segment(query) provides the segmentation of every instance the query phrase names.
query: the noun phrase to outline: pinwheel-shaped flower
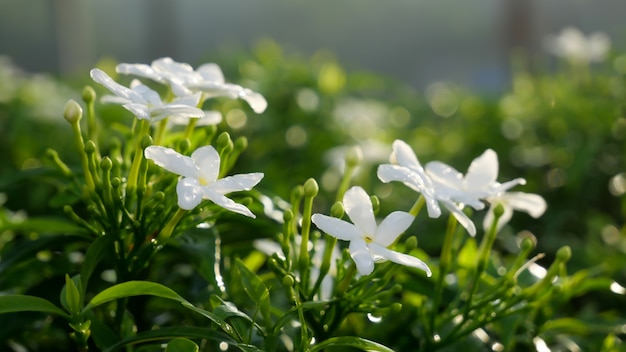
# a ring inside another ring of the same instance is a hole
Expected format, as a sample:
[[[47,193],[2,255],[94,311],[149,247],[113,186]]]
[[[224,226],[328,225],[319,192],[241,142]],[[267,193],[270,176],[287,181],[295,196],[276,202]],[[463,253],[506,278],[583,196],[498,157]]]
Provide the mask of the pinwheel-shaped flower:
[[[256,113],[261,113],[267,108],[267,102],[263,96],[247,88],[234,84],[226,83],[222,72],[220,68],[217,64],[211,63],[200,65],[195,71],[189,64],[177,62],[168,57],[154,60],[150,66],[143,64],[121,64],[116,67],[116,72],[124,74],[130,74],[151,79],[155,81],[169,85],[175,95],[182,97],[194,94],[196,92],[203,92],[204,98],[221,97],[228,97],[234,99],[244,99]]]
[[[159,166],[169,171],[182,176],[177,185],[178,203],[179,207],[186,210],[191,210],[201,203],[202,199],[208,199],[220,206],[233,212],[253,218],[256,217],[248,208],[229,199],[224,195],[233,192],[250,190],[264,177],[263,173],[240,174],[218,179],[220,164],[219,153],[211,146],[206,146],[196,149],[190,157],[182,155],[170,148],[159,146],[150,146],[145,149],[144,154],[146,158],[152,160]]]
[[[483,226],[485,230],[490,228],[494,220],[493,208],[500,203],[504,210],[498,221],[497,230],[498,232],[504,225],[510,221],[514,210],[523,211],[535,218],[541,217],[547,208],[547,202],[540,195],[521,192],[504,192],[488,197],[487,200],[491,205],[491,206],[483,221]]]
[[[316,226],[326,233],[341,240],[350,242],[349,249],[358,271],[362,275],[370,275],[373,271],[375,262],[387,260],[423,270],[430,276],[431,272],[427,265],[421,260],[412,256],[387,249],[410,225],[415,217],[405,212],[397,211],[390,213],[378,226],[374,217],[371,200],[368,195],[361,187],[355,186],[344,193],[343,204],[346,212],[353,223],[321,214],[314,214],[311,219]]]
[[[393,141],[393,151],[390,159],[393,164],[386,164],[380,165],[377,171],[377,175],[381,181],[387,183],[393,181],[397,181],[401,182],[410,188],[422,194],[426,202],[428,213],[431,218],[438,218],[441,214],[439,203],[443,204],[445,208],[449,210],[461,225],[466,228],[469,234],[474,236],[476,232],[476,227],[469,217],[462,210],[462,205],[455,203],[455,200],[463,199],[464,201],[468,201],[473,205],[485,207],[478,199],[473,199],[464,196],[460,190],[448,189],[445,183],[441,182],[435,182],[421,165],[415,154],[408,144],[400,140]],[[450,197],[454,195],[454,200]]]
[[[122,104],[124,108],[132,112],[137,118],[154,121],[158,121],[166,118],[170,116],[189,118],[199,118],[204,116],[205,114],[202,110],[196,107],[199,104],[200,94],[186,96],[175,100],[170,103],[164,103],[158,93],[146,86],[139,83],[133,84],[131,88],[123,86],[114,81],[110,76],[100,69],[92,69],[90,73],[93,80],[110,90],[117,98],[112,101]]]

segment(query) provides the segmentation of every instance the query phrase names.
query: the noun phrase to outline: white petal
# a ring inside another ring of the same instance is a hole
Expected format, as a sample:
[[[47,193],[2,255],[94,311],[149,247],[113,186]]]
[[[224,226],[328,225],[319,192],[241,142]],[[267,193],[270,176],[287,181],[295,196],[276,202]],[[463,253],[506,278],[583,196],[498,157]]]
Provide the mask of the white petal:
[[[159,82],[163,81],[162,77],[152,69],[149,65],[143,64],[135,64],[121,63],[116,66],[116,72],[121,74],[132,75],[148,78],[155,81]]]
[[[361,187],[355,186],[346,191],[343,198],[343,203],[345,211],[356,227],[360,229],[365,234],[371,236],[375,234],[377,227],[373,212],[372,205],[369,195]]]
[[[432,179],[434,183],[441,185],[448,189],[452,192],[462,190],[463,186],[463,175],[452,167],[442,162],[438,161],[433,161],[426,164],[425,169],[427,175]]]
[[[441,201],[444,205],[453,215],[456,219],[468,232],[472,236],[476,236],[476,228],[474,224],[470,218],[465,214],[459,206],[450,201]]]
[[[387,183],[393,181],[400,181],[413,190],[422,194],[425,198],[428,213],[431,218],[438,218],[441,214],[441,210],[434,196],[434,191],[431,187],[427,186],[423,178],[415,171],[406,167],[388,164],[379,165],[377,172],[378,177],[382,182]]]
[[[221,194],[227,194],[233,192],[242,191],[246,191],[251,189],[260,182],[264,175],[263,173],[249,173],[247,174],[239,174],[230,176],[217,180],[209,185],[208,187]]]
[[[135,116],[139,119],[148,120],[152,120],[152,113],[148,107],[147,105],[139,103],[127,103],[129,104],[124,104],[123,107],[129,111]]]
[[[130,88],[125,87],[121,85],[116,82],[107,74],[103,71],[99,69],[95,68],[90,71],[90,75],[93,80],[98,83],[109,89],[112,93],[116,95],[124,98],[131,101],[136,101],[133,98],[135,95]]]
[[[415,257],[405,254],[397,252],[375,244],[370,244],[369,248],[372,254],[382,257],[395,263],[403,265],[420,269],[426,272],[427,276],[429,277],[433,274],[426,263],[419,259]]]
[[[343,220],[325,215],[321,214],[312,214],[311,220],[319,229],[328,234],[341,240],[352,241],[362,239],[363,235],[361,231],[353,224]]]
[[[349,250],[359,273],[364,276],[368,275],[372,273],[375,265],[374,261],[364,240],[352,240],[349,246]]]
[[[153,160],[155,164],[173,173],[187,177],[194,177],[197,172],[194,163],[190,157],[184,156],[172,149],[160,146],[149,146],[144,150],[144,154],[147,159]]]
[[[497,155],[492,149],[487,149],[484,153],[472,161],[464,178],[465,190],[481,190],[486,188],[497,180],[499,166],[498,162]]]
[[[200,101],[201,97],[201,93],[195,93],[197,94],[188,95],[180,97],[177,98],[172,101],[171,104],[180,105],[185,105],[193,107],[197,107]]]
[[[190,210],[194,208],[201,203],[203,196],[203,192],[196,179],[192,178],[182,178],[177,184],[176,190],[178,197],[178,203],[179,207],[186,210]]]
[[[210,111],[204,110],[204,116],[200,118],[196,124],[196,126],[204,126],[215,125],[219,124],[222,120],[223,119],[222,114],[218,111]]]
[[[395,211],[390,214],[382,221],[378,227],[375,235],[374,242],[384,247],[390,246],[400,235],[406,231],[413,222],[414,218],[411,214],[400,211]]]
[[[401,140],[395,140],[392,145],[393,153],[395,156],[397,163],[402,166],[413,168],[422,168],[414,152],[410,146],[405,142]]]
[[[207,63],[200,66],[195,71],[201,76],[204,81],[214,82],[220,84],[224,83],[225,81],[222,71],[218,65],[214,63]]]
[[[197,177],[201,179],[201,183],[207,185],[217,180],[220,168],[220,158],[218,153],[213,146],[204,146],[197,149],[192,153],[191,158],[198,171]]]
[[[250,106],[255,113],[263,113],[267,107],[268,104],[265,98],[260,94],[253,91],[249,89],[244,89],[242,94],[240,95],[242,99],[246,101]]]
[[[504,194],[504,201],[515,210],[522,211],[526,212],[533,217],[536,218],[540,217],[545,211],[547,207],[546,200],[545,202],[544,198],[536,194],[527,193],[521,192],[512,192]]]
[[[221,194],[218,193],[207,187],[202,187],[204,198],[208,198],[216,204],[224,208],[233,212],[241,214],[252,218],[256,217],[248,208],[241,204],[237,203]]]

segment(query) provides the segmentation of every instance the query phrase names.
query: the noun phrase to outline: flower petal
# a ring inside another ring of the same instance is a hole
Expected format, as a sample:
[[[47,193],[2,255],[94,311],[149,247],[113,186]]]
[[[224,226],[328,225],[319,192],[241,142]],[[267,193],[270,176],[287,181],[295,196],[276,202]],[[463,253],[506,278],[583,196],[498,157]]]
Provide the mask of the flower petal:
[[[405,142],[401,140],[395,140],[392,145],[393,153],[398,164],[402,166],[418,169],[422,167],[417,158],[414,152],[410,146]]]
[[[90,71],[90,75],[93,80],[98,83],[102,85],[116,95],[126,99],[130,101],[136,101],[135,96],[137,95],[131,89],[123,86],[114,81],[110,76],[100,69],[95,68]]]
[[[325,215],[321,214],[312,214],[311,220],[320,230],[329,235],[345,241],[349,241],[362,240],[363,235],[361,231],[353,224],[343,220]]]
[[[144,64],[135,64],[121,63],[116,66],[116,72],[121,74],[138,76],[147,78],[153,80],[157,82],[163,82],[162,76],[155,72],[151,66]]]
[[[237,203],[221,194],[218,193],[211,189],[207,187],[201,187],[204,194],[204,198],[208,198],[209,199],[219,206],[236,213],[247,216],[251,218],[256,218],[256,216],[245,206],[241,204]]]
[[[464,179],[464,189],[474,191],[483,190],[496,181],[498,174],[499,167],[497,155],[492,149],[488,149],[482,154],[473,160],[469,167]]]
[[[268,104],[265,98],[260,94],[253,91],[249,89],[244,89],[240,94],[241,99],[245,100],[249,105],[255,113],[262,113],[267,109]]]
[[[217,64],[213,63],[207,63],[200,66],[195,71],[201,76],[204,81],[215,82],[213,83],[221,84],[225,82],[225,80],[221,68]]]
[[[441,215],[441,211],[434,194],[434,189],[428,186],[422,177],[412,169],[398,165],[384,164],[378,166],[377,175],[382,182],[387,183],[393,181],[399,181],[406,185],[406,186],[423,195],[425,199],[428,213],[430,218],[436,218]]]
[[[405,254],[394,251],[373,243],[369,245],[369,249],[371,252],[373,254],[384,258],[395,263],[403,265],[420,269],[426,272],[427,276],[429,277],[433,274],[426,263],[419,259],[415,257]]]
[[[153,160],[155,164],[173,173],[187,177],[195,177],[197,172],[194,163],[190,157],[184,156],[172,149],[160,146],[148,146],[144,151],[144,156],[148,159]]]
[[[413,222],[414,218],[411,214],[400,211],[396,211],[389,214],[380,224],[377,229],[374,239],[375,243],[384,247],[387,247],[393,243],[402,233],[406,231]]]
[[[444,205],[453,215],[456,219],[468,232],[472,236],[476,236],[476,229],[475,225],[472,221],[462,210],[462,209],[451,201],[447,200],[443,200],[441,201]]]
[[[221,194],[227,194],[233,192],[242,191],[246,191],[251,189],[260,182],[264,175],[263,173],[249,173],[247,174],[239,174],[222,178],[217,180],[209,185],[208,187]]]
[[[438,193],[442,192],[447,195],[454,194],[462,190],[463,188],[463,175],[451,166],[439,161],[433,161],[426,164],[425,169],[428,176],[433,180],[435,184],[440,185],[437,189]]]
[[[365,276],[371,274],[373,271],[375,263],[370,253],[365,241],[360,239],[358,240],[354,240],[350,242],[349,249],[351,255],[356,265],[358,271],[361,275]]]
[[[218,153],[213,146],[204,146],[197,149],[191,154],[191,159],[197,168],[197,172],[196,177],[200,178],[202,183],[205,185],[216,181],[218,177],[220,168],[220,158]]]
[[[541,217],[547,208],[547,204],[544,198],[536,194],[520,192],[510,192],[503,195],[505,202],[515,210],[523,211],[535,218]]]
[[[367,235],[373,236],[376,232],[377,226],[372,207],[372,204],[369,195],[360,186],[354,186],[345,192],[343,199],[343,203],[346,214],[347,214],[357,228]]]
[[[176,190],[178,197],[178,204],[180,208],[187,210],[193,209],[201,203],[203,196],[203,192],[196,179],[192,178],[181,178],[177,184]]]

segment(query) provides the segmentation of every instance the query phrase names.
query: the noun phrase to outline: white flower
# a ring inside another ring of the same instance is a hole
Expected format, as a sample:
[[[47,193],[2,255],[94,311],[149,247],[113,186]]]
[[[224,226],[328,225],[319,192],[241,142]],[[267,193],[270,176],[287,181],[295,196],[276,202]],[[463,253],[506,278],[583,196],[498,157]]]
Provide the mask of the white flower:
[[[343,203],[346,212],[353,223],[321,214],[314,214],[311,219],[316,226],[326,233],[341,240],[350,241],[349,249],[358,271],[362,275],[370,275],[373,271],[375,262],[389,260],[396,263],[418,268],[425,271],[429,277],[431,272],[427,265],[422,261],[412,256],[387,249],[410,225],[415,217],[405,212],[395,211],[390,214],[377,226],[369,196],[361,187],[356,186],[351,188],[344,194]]]
[[[491,207],[485,217],[483,223],[483,228],[487,231],[491,226],[494,220],[493,208],[499,204],[503,207],[504,211],[499,220],[497,226],[497,232],[511,219],[514,210],[523,211],[535,218],[539,217],[545,212],[547,205],[544,199],[540,195],[521,192],[503,192],[487,198],[491,205]]]
[[[196,207],[204,199],[208,199],[220,206],[231,211],[253,218],[256,216],[246,207],[231,200],[223,195],[232,192],[250,190],[264,177],[263,173],[252,173],[229,176],[218,180],[220,165],[220,159],[216,150],[211,146],[206,146],[196,149],[190,157],[179,154],[173,149],[160,146],[150,146],[145,149],[144,154],[146,158],[152,160],[159,166],[169,171],[182,176],[177,185],[178,203],[179,207],[186,210],[190,210]]]
[[[610,39],[606,34],[597,32],[586,36],[579,30],[575,28],[569,27],[563,29],[558,36],[548,36],[545,41],[545,45],[547,50],[556,56],[561,57],[576,63],[583,63],[598,62],[604,60],[610,48]]]
[[[132,112],[137,118],[146,120],[157,121],[173,116],[188,118],[196,118],[203,117],[205,113],[196,107],[199,102],[200,94],[192,95],[175,100],[170,103],[163,103],[158,93],[148,87],[137,82],[133,83],[130,88],[121,85],[116,82],[108,75],[103,71],[99,69],[92,69],[90,72],[91,78],[111,91],[117,98],[108,100],[122,104],[124,108]]]
[[[476,228],[474,224],[462,210],[462,205],[455,204],[450,196],[455,194],[456,198],[462,198],[462,192],[457,190],[447,189],[446,183],[440,182],[436,184],[427,173],[421,165],[415,154],[408,144],[400,140],[393,141],[393,151],[390,159],[393,164],[383,164],[378,167],[377,174],[381,181],[387,183],[393,181],[398,181],[417,192],[421,193],[425,200],[428,213],[431,218],[436,218],[441,215],[440,202],[449,210],[461,225],[467,230],[470,235],[474,236],[476,232]],[[472,204],[476,205],[481,204],[478,200],[471,200]],[[464,200],[470,200],[468,197]]]
[[[130,74],[148,78],[164,84],[168,84],[171,88],[173,93],[178,96],[184,96],[191,95],[195,92],[202,92],[205,98],[220,97],[228,97],[234,99],[239,98],[245,100],[256,113],[261,113],[267,108],[267,102],[263,96],[249,89],[230,83],[226,83],[222,72],[218,65],[213,63],[208,63],[200,66],[194,71],[190,65],[183,63],[179,63],[168,57],[154,60],[150,66],[143,64],[121,64],[116,67],[116,72],[124,74]]]

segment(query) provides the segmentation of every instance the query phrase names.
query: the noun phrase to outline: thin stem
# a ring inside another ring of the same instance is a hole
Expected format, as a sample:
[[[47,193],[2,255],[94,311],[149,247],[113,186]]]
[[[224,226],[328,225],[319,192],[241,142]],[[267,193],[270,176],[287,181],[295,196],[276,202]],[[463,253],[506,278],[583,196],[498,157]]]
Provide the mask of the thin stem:
[[[158,235],[157,242],[162,243],[168,240],[171,236],[175,227],[185,214],[187,211],[181,208],[178,208],[176,212],[164,227]]]
[[[425,204],[425,199],[423,195],[420,195],[420,196],[416,201],[412,207],[409,211],[409,215],[410,214],[415,217],[421,212],[421,210]]]
[[[135,151],[128,178],[127,185],[127,200],[133,197],[136,190],[139,172],[140,165],[143,158],[143,152],[142,143],[144,136],[148,135],[150,128],[150,121],[146,120],[142,120],[140,124],[140,130],[136,138]]]
[[[451,265],[452,257],[452,246],[457,225],[457,219],[451,214],[448,219],[447,228],[442,247],[440,258],[440,267],[438,279],[435,288],[434,300],[432,310],[429,319],[429,323],[431,335],[433,335],[435,331],[435,320],[438,313],[438,309],[443,292],[445,277]],[[423,197],[420,197],[422,205],[424,204]],[[419,203],[419,201],[415,204]]]

